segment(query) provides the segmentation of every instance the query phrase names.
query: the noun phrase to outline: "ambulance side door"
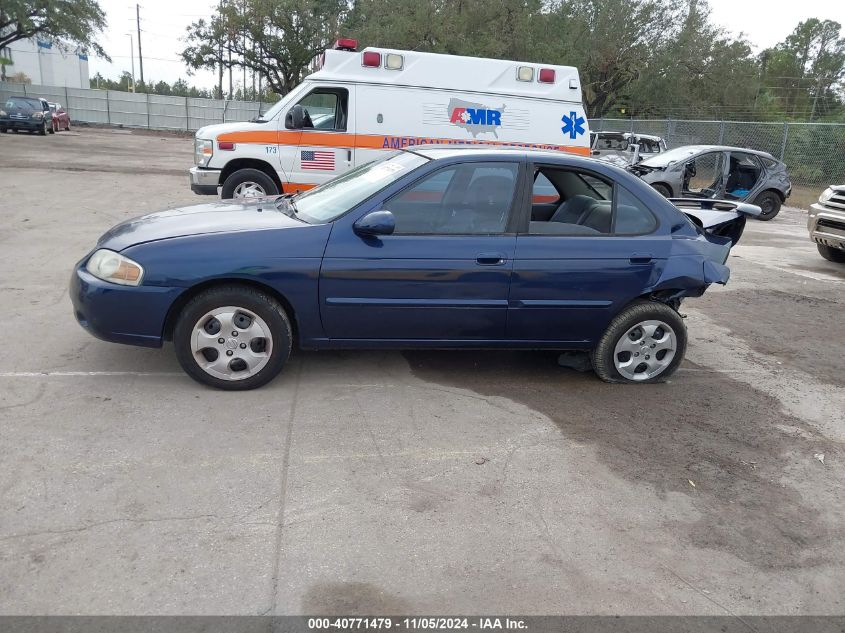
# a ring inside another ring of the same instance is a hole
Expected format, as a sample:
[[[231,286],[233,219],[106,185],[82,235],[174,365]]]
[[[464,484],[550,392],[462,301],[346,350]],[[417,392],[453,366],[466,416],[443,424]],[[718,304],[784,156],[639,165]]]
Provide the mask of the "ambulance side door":
[[[293,153],[289,157],[289,182],[285,187],[285,191],[304,190],[323,183],[349,170],[354,164],[354,86],[316,85],[290,108],[283,123],[284,129],[280,137],[289,143],[284,149],[280,143],[280,151]],[[301,129],[294,129],[292,111],[296,104],[303,109],[304,120]]]

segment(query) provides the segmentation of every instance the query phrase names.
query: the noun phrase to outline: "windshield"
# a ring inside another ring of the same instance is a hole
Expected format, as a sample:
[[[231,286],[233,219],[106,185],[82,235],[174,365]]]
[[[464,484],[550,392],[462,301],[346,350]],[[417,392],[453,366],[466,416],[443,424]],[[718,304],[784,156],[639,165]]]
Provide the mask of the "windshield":
[[[35,99],[16,97],[11,97],[6,101],[5,108],[11,108],[40,110],[42,109],[41,102]]]
[[[332,221],[372,195],[430,160],[417,154],[406,152],[398,152],[383,160],[369,163],[359,166],[340,176],[318,187],[297,196],[293,199],[297,216],[310,223],[324,223]]]
[[[686,146],[669,150],[641,162],[640,164],[649,167],[664,167],[673,162],[677,162],[699,153],[703,149],[699,146]]]

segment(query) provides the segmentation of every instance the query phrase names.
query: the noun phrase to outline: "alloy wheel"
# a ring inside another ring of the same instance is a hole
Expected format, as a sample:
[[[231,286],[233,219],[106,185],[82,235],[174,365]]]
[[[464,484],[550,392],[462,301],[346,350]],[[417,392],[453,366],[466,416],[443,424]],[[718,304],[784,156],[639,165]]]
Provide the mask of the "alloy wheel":
[[[646,320],[631,327],[618,341],[615,347],[613,360],[616,370],[624,377],[633,381],[644,381],[658,376],[669,367],[675,355],[678,345],[676,333],[667,323],[659,320]]]
[[[258,183],[250,181],[242,182],[235,188],[233,197],[236,199],[242,198],[263,197],[267,195],[263,187]]]
[[[234,381],[246,379],[258,373],[269,362],[272,352],[273,340],[270,328],[264,320],[252,311],[236,306],[223,306],[209,311],[199,319],[193,328],[191,338],[191,350],[198,366],[210,375],[221,380]]]

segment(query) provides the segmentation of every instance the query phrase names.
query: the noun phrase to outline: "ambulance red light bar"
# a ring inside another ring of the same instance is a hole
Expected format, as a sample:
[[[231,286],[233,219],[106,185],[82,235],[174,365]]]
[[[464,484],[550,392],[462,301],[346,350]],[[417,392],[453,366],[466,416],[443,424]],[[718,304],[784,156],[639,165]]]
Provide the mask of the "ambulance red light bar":
[[[354,39],[348,38],[338,38],[333,47],[334,50],[340,50],[352,52],[356,52],[358,45],[358,41]]]
[[[555,83],[555,69],[543,68],[539,70],[538,81],[542,83]]]
[[[362,65],[365,67],[373,67],[378,68],[381,64],[381,55],[379,52],[369,51],[365,51],[362,55]]]

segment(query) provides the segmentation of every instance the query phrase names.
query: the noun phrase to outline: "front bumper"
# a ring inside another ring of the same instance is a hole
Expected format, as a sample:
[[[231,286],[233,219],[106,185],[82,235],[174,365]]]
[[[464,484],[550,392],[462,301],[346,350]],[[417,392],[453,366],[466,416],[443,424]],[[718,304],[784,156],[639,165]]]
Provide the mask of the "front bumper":
[[[189,177],[191,189],[194,193],[201,195],[216,195],[219,184],[221,170],[213,169],[206,169],[195,166],[189,169]]]
[[[8,129],[20,129],[30,131],[36,131],[41,129],[43,124],[43,119],[39,120],[33,119],[7,119],[9,118],[0,120],[0,127]]]
[[[168,312],[176,298],[183,292],[184,288],[150,286],[123,286],[103,281],[88,273],[84,266],[87,256],[75,268],[70,281],[69,293],[73,304],[74,314],[79,324],[92,335],[105,341],[148,347],[162,347],[164,327]]]
[[[810,233],[810,238],[816,243],[835,248],[845,249],[845,210],[837,210],[826,207],[818,203],[814,203],[810,207],[808,218],[808,229]]]

